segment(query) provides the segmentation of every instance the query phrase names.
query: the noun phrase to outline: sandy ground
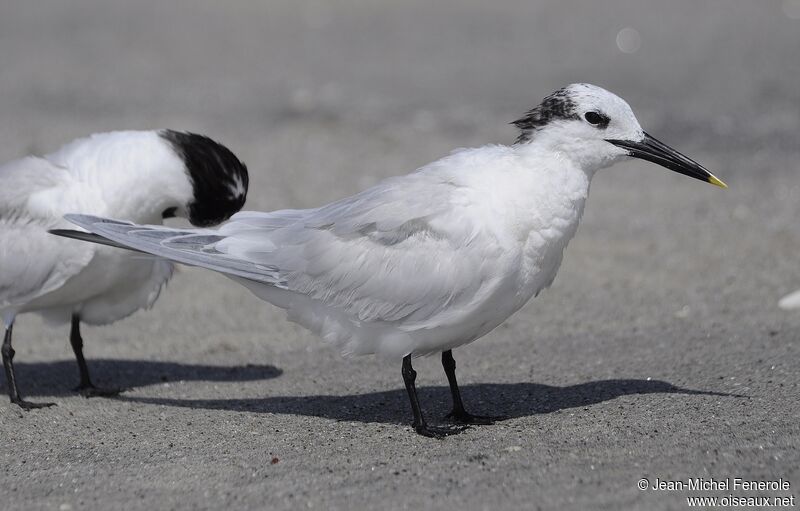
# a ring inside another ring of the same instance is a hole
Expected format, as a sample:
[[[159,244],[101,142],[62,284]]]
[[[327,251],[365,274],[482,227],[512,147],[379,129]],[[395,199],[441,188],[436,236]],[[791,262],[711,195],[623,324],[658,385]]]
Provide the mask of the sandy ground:
[[[555,88],[577,80],[598,83],[628,98],[647,130],[704,163],[731,186],[727,192],[637,161],[598,174],[582,227],[570,246],[556,284],[485,339],[455,352],[467,404],[476,412],[506,414],[509,420],[437,442],[413,434],[399,364],[369,357],[348,361],[223,276],[183,268],[154,308],[108,327],[84,329],[87,352],[97,382],[131,387],[120,399],[83,399],[71,393],[78,377],[64,328],[49,329],[35,316],[22,316],[14,329],[21,389],[32,399],[58,401],[55,408],[25,413],[8,404],[0,404],[0,499],[3,509],[508,509],[685,509],[687,495],[725,495],[729,492],[639,491],[638,479],[734,478],[790,480],[791,490],[737,495],[798,495],[800,427],[798,341],[800,314],[778,310],[777,299],[800,286],[797,134],[800,130],[800,22],[797,2],[536,2],[520,1],[371,2],[110,2],[3,2],[0,10],[0,159],[53,149],[74,137],[108,129],[166,127],[205,132],[226,143],[250,165],[252,186],[247,208],[266,209],[319,205],[362,189],[385,177],[410,171],[458,147],[514,140],[509,122]],[[437,358],[416,362],[423,407],[436,421],[449,409],[448,390]],[[637,52],[620,52],[616,35],[627,26],[640,34]]]

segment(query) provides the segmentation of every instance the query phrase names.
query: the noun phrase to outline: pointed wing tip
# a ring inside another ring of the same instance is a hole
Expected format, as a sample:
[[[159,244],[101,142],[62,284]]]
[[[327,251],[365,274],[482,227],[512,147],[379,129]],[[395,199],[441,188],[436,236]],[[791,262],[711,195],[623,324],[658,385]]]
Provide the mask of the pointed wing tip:
[[[78,230],[68,229],[50,229],[47,233],[57,236],[84,241],[99,243],[108,242],[103,237],[93,233]]]
[[[70,229],[49,229],[47,232],[54,235],[58,236],[67,237],[72,237],[72,233],[82,232]]]
[[[103,245],[139,252],[142,252],[137,249],[125,246],[125,245],[114,241],[96,233],[82,231],[69,229],[52,229],[48,231],[50,234],[66,238]]]

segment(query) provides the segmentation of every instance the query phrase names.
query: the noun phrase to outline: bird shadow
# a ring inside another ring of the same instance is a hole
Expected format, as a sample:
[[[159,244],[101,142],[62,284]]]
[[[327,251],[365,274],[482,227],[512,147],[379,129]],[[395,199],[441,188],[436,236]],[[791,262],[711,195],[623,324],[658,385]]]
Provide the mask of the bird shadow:
[[[560,387],[534,383],[498,383],[465,385],[460,388],[468,410],[478,414],[500,414],[505,417],[512,418],[551,413],[566,409],[588,406],[628,395],[657,394],[678,394],[700,396],[746,397],[741,395],[680,388],[664,381],[628,379],[615,379],[590,382]],[[408,398],[405,389],[339,396],[332,395],[290,396],[238,399],[186,399],[120,396],[116,399],[140,403],[201,409],[312,416],[352,422],[403,424],[408,421]],[[427,409],[426,413],[433,419],[443,416],[450,408],[450,395],[448,386],[418,388],[419,399]]]
[[[94,384],[102,386],[113,386],[127,389],[174,381],[216,381],[225,382],[265,380],[279,377],[284,370],[271,365],[248,364],[239,366],[225,366],[139,360],[94,359],[88,362]],[[15,371],[21,392],[26,396],[53,396],[73,394],[73,389],[78,382],[78,370],[74,359],[50,362],[15,363]],[[3,394],[7,392],[7,386],[1,385],[0,390]]]

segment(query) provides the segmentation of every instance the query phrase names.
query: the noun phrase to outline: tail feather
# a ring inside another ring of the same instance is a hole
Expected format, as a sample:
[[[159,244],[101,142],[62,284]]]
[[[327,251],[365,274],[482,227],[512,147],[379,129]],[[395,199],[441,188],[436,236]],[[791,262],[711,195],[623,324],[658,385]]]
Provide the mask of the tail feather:
[[[219,252],[214,248],[214,244],[226,238],[217,231],[205,229],[177,229],[161,226],[136,225],[136,224],[87,215],[64,215],[67,220],[89,231],[89,233],[66,230],[57,230],[56,234],[92,242],[104,244],[145,253],[187,265],[203,267],[222,273],[272,285],[282,285],[281,273],[277,268],[258,264]]]

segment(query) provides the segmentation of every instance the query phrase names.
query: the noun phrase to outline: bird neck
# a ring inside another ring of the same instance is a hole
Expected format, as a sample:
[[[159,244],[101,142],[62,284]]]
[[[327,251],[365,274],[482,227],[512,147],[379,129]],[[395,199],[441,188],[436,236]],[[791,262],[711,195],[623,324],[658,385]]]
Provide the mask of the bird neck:
[[[96,193],[99,204],[105,204],[106,210],[94,213],[142,223],[161,223],[161,213],[168,207],[184,208],[192,196],[192,186],[182,160],[154,131],[128,131],[96,134],[86,138],[77,140],[63,147],[58,151],[47,156],[48,160],[67,169],[81,182]]]
[[[121,219],[129,220],[139,223],[162,223],[162,212],[169,208],[175,208],[179,216],[186,216],[186,206],[192,194],[192,187],[186,176],[182,161],[173,162],[161,162],[153,166],[142,165],[125,173],[123,177],[116,179],[109,179],[107,175],[102,178],[105,183],[105,187],[115,198],[115,203],[111,207],[121,215]]]
[[[605,166],[602,162],[586,156],[585,151],[577,151],[568,144],[564,143],[554,144],[542,139],[525,143],[513,145],[520,165],[526,168],[540,180],[544,179],[556,186],[566,186],[570,183],[569,189],[573,187],[584,188],[588,191],[588,187],[597,170]]]
[[[571,166],[579,169],[591,180],[597,170],[614,164],[619,156],[617,152],[608,150],[611,144],[603,140],[589,140],[573,137],[556,128],[540,131],[535,137],[528,141],[515,144],[514,147],[521,158],[533,161],[557,161],[559,166]]]
[[[550,232],[554,226],[553,234],[559,237],[565,236],[567,240],[572,237],[582,216],[590,185],[596,167],[584,163],[572,157],[568,152],[555,150],[539,142],[515,146],[517,156],[518,176],[515,180],[515,196],[521,207],[528,209],[521,217],[529,219],[519,224],[523,229],[543,233]]]

